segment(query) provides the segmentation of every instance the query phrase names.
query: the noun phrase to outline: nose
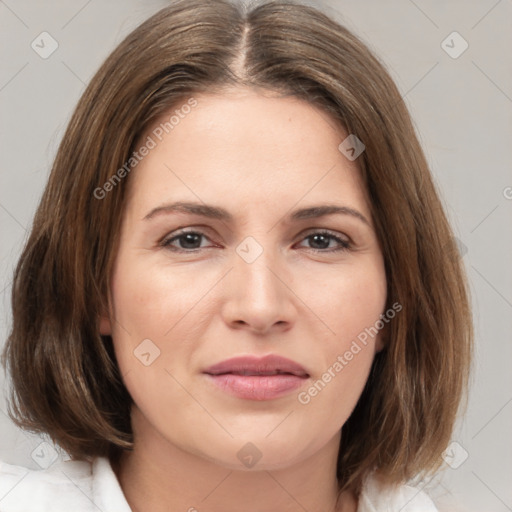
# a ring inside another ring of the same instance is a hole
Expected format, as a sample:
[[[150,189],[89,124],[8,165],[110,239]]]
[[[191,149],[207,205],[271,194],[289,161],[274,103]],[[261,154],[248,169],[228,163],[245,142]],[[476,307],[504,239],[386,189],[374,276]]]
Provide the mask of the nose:
[[[296,296],[289,285],[289,275],[279,258],[269,249],[265,249],[255,261],[249,262],[235,252],[233,259],[233,267],[225,283],[225,292],[222,313],[224,320],[231,328],[247,330],[257,334],[266,334],[273,330],[281,332],[290,329],[294,322],[297,314],[296,303],[295,305]]]

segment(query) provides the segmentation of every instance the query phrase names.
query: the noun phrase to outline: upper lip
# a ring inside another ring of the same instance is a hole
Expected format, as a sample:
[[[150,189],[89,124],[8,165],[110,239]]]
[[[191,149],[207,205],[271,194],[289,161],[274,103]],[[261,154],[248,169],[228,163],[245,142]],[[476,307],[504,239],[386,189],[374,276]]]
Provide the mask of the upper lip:
[[[271,354],[261,357],[248,355],[235,357],[222,361],[207,368],[203,372],[212,375],[217,375],[229,373],[243,375],[264,375],[287,374],[295,375],[301,377],[309,377],[309,375],[301,365],[290,359],[275,354]]]

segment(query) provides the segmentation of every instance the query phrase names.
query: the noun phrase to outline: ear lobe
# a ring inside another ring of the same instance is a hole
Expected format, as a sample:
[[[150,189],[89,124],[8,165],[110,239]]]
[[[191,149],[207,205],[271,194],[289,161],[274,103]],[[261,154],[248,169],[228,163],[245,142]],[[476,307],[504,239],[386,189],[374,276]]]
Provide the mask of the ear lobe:
[[[101,315],[99,318],[99,330],[101,335],[110,335],[112,334],[110,318],[106,315]]]
[[[378,336],[376,340],[375,347],[375,351],[376,353],[380,352],[384,349],[386,345],[386,341],[384,340],[382,336]]]
[[[375,352],[377,353],[382,351],[388,345],[389,339],[389,325],[386,325],[378,334],[376,338],[375,345]]]

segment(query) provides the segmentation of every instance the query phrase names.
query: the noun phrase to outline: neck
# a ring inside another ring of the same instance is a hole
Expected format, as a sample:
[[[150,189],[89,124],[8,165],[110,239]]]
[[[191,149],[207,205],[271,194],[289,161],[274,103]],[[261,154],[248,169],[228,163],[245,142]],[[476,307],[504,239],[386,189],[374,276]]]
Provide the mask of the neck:
[[[336,476],[336,462],[339,443],[339,435],[332,439],[322,450],[290,467],[268,470],[233,470],[173,445],[154,431],[150,436],[147,431],[139,437],[135,428],[135,449],[130,452],[125,451],[113,467],[128,502],[134,512],[157,512],[170,510],[196,512],[237,512],[242,509],[246,512],[255,512],[263,510],[270,512],[296,512],[306,510],[310,512],[356,512],[357,504],[355,497],[350,493],[339,494]]]

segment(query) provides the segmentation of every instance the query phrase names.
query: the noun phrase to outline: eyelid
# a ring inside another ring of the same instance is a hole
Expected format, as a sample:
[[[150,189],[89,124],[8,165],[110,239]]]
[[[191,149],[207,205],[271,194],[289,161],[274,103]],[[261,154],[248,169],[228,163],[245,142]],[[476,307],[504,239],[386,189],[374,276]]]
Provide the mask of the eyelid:
[[[327,228],[315,227],[317,228],[309,228],[302,232],[301,232],[300,236],[304,238],[313,234],[321,233],[322,234],[326,234],[334,237],[339,238],[348,243],[353,243],[350,237],[344,233],[343,233]]]

